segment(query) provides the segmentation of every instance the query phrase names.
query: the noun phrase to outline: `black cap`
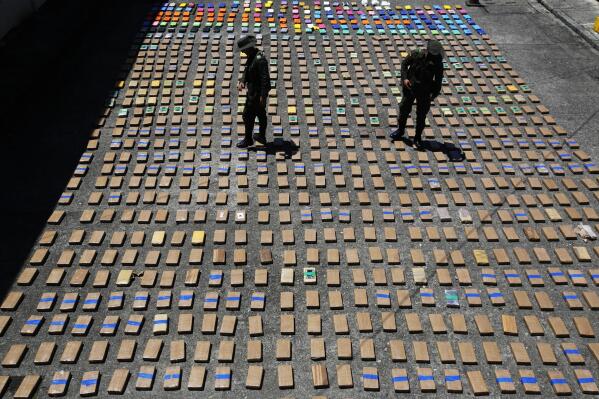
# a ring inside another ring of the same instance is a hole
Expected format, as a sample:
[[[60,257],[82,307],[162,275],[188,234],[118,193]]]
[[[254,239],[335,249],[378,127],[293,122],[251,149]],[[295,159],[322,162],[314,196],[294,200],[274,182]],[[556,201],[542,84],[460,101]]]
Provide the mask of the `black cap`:
[[[432,55],[439,56],[443,56],[443,47],[441,43],[439,41],[435,40],[429,40],[427,44],[427,51]]]
[[[256,37],[252,35],[249,35],[242,38],[237,42],[239,52],[250,48],[254,48],[257,44]]]

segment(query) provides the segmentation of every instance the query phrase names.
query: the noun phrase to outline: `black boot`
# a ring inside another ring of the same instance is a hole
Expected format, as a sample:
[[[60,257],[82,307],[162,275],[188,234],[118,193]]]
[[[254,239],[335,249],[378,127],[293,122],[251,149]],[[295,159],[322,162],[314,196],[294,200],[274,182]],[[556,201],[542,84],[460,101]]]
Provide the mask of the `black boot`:
[[[421,137],[420,136],[416,136],[413,140],[414,149],[415,148],[419,150],[423,148],[422,143]]]
[[[245,148],[249,147],[253,145],[253,141],[250,137],[249,140],[247,137],[237,143],[237,147],[240,148]]]
[[[397,140],[402,138],[403,137],[405,133],[403,129],[399,128],[389,135],[392,140]]]
[[[263,145],[266,145],[266,138],[264,133],[253,134],[253,140],[254,140]]]

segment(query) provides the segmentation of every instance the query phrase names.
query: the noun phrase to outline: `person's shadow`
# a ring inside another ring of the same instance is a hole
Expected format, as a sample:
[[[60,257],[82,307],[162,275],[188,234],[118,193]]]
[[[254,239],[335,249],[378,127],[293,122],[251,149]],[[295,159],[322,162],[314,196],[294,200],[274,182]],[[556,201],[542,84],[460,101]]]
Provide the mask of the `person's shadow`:
[[[250,151],[265,151],[267,155],[273,155],[279,153],[284,153],[285,158],[289,159],[299,150],[299,146],[297,146],[294,142],[290,140],[286,140],[282,138],[275,138],[272,142],[268,142],[264,145],[255,145],[249,148]]]
[[[422,140],[421,145],[420,151],[441,152],[447,156],[449,161],[454,162],[460,162],[464,160],[465,156],[462,150],[450,142],[440,142],[436,140]],[[408,145],[412,145],[413,143],[412,139],[405,137],[401,140]]]

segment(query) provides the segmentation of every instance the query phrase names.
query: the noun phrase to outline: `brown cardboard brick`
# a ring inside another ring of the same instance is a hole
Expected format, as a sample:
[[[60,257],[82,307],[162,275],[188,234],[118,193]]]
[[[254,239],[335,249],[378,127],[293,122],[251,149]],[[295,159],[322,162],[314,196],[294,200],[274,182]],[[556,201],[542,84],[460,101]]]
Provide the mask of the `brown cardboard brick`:
[[[6,353],[2,361],[2,366],[11,368],[14,367],[19,367],[20,364],[27,350],[27,346],[24,344],[12,344]]]
[[[436,392],[436,385],[434,379],[430,379],[433,375],[432,369],[428,368],[422,368],[418,367],[417,370],[417,374],[419,382],[420,390],[423,392]]]
[[[87,382],[81,384],[79,392],[80,396],[92,396],[97,395],[98,391],[98,387],[100,380],[100,375],[99,371],[88,371],[83,374],[81,379],[82,383],[83,381]]]
[[[494,333],[491,323],[487,315],[485,314],[478,314],[474,316],[475,323],[476,325],[480,335],[493,335]]]
[[[321,360],[326,359],[325,341],[321,338],[314,338],[310,339],[310,358],[313,360]]]
[[[452,285],[452,279],[448,268],[438,268],[436,271],[437,276],[437,280],[438,280],[440,285],[447,286]]]
[[[536,291],[534,294],[537,303],[540,309],[544,311],[550,311],[554,310],[554,306],[547,292],[543,291]]]
[[[509,315],[503,314],[502,317],[502,327],[504,334],[509,335],[518,335],[518,329],[516,319],[517,318],[513,315]]]
[[[315,335],[320,335],[322,331],[322,325],[321,318],[320,314],[308,314],[307,321],[307,330],[308,334]]]
[[[450,342],[446,341],[437,341],[437,350],[442,363],[446,364],[449,363],[456,363],[455,355]]]
[[[444,372],[445,379],[445,383],[447,391],[451,393],[461,393],[463,389],[461,380],[459,370],[455,369],[446,369]]]
[[[483,341],[483,348],[487,362],[487,363],[492,364],[501,364],[502,360],[501,353],[497,344],[495,341]]]
[[[8,294],[0,307],[0,309],[7,311],[12,311],[16,310],[21,301],[23,297],[23,293],[19,291],[13,291]]]
[[[149,361],[155,361],[159,359],[163,346],[163,339],[149,339],[146,344],[143,354],[143,359]]]
[[[540,357],[544,365],[545,364],[557,364],[557,359],[555,355],[554,351],[551,345],[545,342],[538,342],[537,345],[537,349]]]
[[[376,356],[375,352],[374,343],[372,339],[367,339],[363,338],[365,339],[360,339],[360,346],[359,344],[360,352],[360,358],[363,360],[376,360]]]
[[[335,332],[335,334],[341,335],[342,334],[348,334],[349,332],[349,326],[346,315],[344,314],[334,314],[333,317],[333,324]]]
[[[553,268],[548,268],[547,271],[553,282],[558,285],[567,284],[567,280],[563,272],[558,268],[557,268],[551,267]]]
[[[475,395],[488,395],[489,393],[488,389],[483,376],[481,372],[477,370],[467,371],[468,380],[470,384],[472,391]]]
[[[79,341],[68,341],[62,353],[60,360],[61,363],[65,363],[70,364],[76,363],[78,359],[82,349],[83,344]]]
[[[404,313],[404,315],[407,327],[409,332],[412,333],[421,333],[422,331],[422,327],[419,315],[416,313]]]
[[[595,394],[599,393],[599,389],[596,383],[593,378],[592,374],[589,370],[583,369],[575,369],[574,372],[576,378],[579,382],[580,388],[583,393],[590,394]],[[585,382],[589,380],[591,382]]]
[[[14,395],[14,398],[23,399],[28,399],[32,398],[36,391],[41,380],[41,377],[38,375],[30,375],[25,376],[18,387]]]
[[[57,347],[56,343],[52,342],[42,342],[39,346],[34,359],[34,364],[44,365],[46,364],[50,364],[52,360]]]
[[[583,316],[573,317],[574,324],[578,333],[582,337],[587,338],[591,338],[595,337],[595,334],[591,324],[588,318]]]
[[[337,340],[337,355],[338,359],[343,359],[348,360],[353,358],[351,340],[347,338],[340,338],[338,339]]]
[[[186,345],[184,340],[174,340],[170,342],[170,351],[169,358],[171,363],[183,362],[186,358]]]
[[[137,344],[135,340],[123,340],[120,344],[119,349],[117,353],[117,360],[122,362],[123,361],[132,361],[134,356]]]
[[[532,302],[531,302],[527,292],[518,290],[513,292],[514,298],[519,309],[532,309]]]
[[[391,279],[393,284],[396,285],[400,285],[405,284],[405,276],[404,269],[402,268],[392,268],[391,271]]]
[[[215,375],[219,375],[219,379],[215,379],[214,386],[214,390],[229,390],[231,386],[231,369],[227,367],[217,367],[215,371]]]
[[[319,292],[314,290],[309,290],[305,292],[306,302],[306,307],[312,309],[318,309],[320,306],[320,299]]]
[[[458,343],[458,347],[463,364],[478,364],[475,351],[473,346],[470,341],[462,341]]]
[[[422,341],[414,341],[412,342],[415,361],[419,363],[427,363],[430,361],[430,357],[428,352],[428,348],[426,342]]]
[[[562,338],[571,336],[570,335],[570,333],[564,322],[561,318],[562,317],[554,316],[553,317],[549,317],[547,320],[556,337]]]
[[[523,318],[529,332],[529,334],[534,335],[542,335],[545,333],[543,328],[539,320],[536,316],[532,315],[525,315]]]
[[[259,268],[261,269],[255,269],[254,278],[254,284],[258,286],[266,286],[268,283],[268,271],[267,269],[263,269]]]
[[[332,309],[343,309],[343,302],[342,295],[340,291],[335,290],[335,291],[328,291],[329,307]]]
[[[500,379],[498,383],[501,393],[507,394],[510,393],[515,393],[516,389],[514,383],[510,379],[512,378],[508,370],[502,369],[495,369],[495,375],[497,379]]]
[[[373,329],[371,320],[370,313],[363,312],[359,312],[357,313],[356,314],[356,319],[358,327],[359,332],[372,332]]]
[[[251,337],[252,336],[258,336],[263,334],[263,324],[261,315],[257,315],[253,316],[248,317],[248,331]]]
[[[552,383],[551,385],[555,394],[559,396],[564,396],[571,395],[572,392],[567,380],[564,376],[561,371],[557,370],[548,370],[547,372],[548,378],[550,382],[555,381],[561,381],[558,383]],[[566,383],[562,383],[563,380],[566,380]]]
[[[181,367],[177,366],[170,366],[172,367],[167,367],[164,373],[163,386],[164,391],[179,390],[181,385]]]
[[[291,365],[280,365],[277,367],[278,381],[278,385],[280,389],[290,389],[294,387],[294,380],[293,369]]]
[[[391,357],[392,361],[397,362],[404,362],[407,360],[406,355],[405,348],[402,340],[390,340],[389,345],[391,353]]]
[[[599,309],[599,296],[596,292],[592,291],[583,291],[583,297],[591,310],[595,310]]]
[[[378,263],[383,262],[383,257],[382,252],[380,247],[369,247],[368,249],[370,261],[374,263]]]
[[[280,333],[283,334],[294,334],[295,332],[295,320],[293,315],[286,314],[282,314],[280,317]]]
[[[281,292],[280,295],[280,306],[281,310],[293,310],[294,308],[294,296],[293,292]]]
[[[30,285],[33,283],[38,274],[38,268],[28,267],[24,268],[17,279],[17,284],[20,285],[26,285],[24,286]]]
[[[530,365],[531,361],[527,351],[524,345],[520,342],[511,342],[510,347],[515,360],[516,364],[523,365]]]
[[[251,365],[248,369],[246,380],[246,388],[251,389],[261,389],[264,372],[263,367],[255,365]]]
[[[346,255],[347,264],[350,265],[359,265],[360,261],[357,249],[355,248],[347,248],[345,253]],[[355,241],[355,237],[353,231],[353,229],[351,229],[351,234],[345,234],[345,228],[344,231],[344,239],[347,241]]]
[[[194,357],[194,362],[208,362],[210,358],[211,345],[210,341],[198,341],[195,348]]]
[[[353,281],[355,285],[366,285],[367,281],[364,269],[358,268],[353,268],[355,269],[351,269],[352,273]]]
[[[537,382],[530,382],[532,381],[536,381],[536,378],[532,370],[522,370],[523,369],[519,370],[520,379],[521,380],[526,394],[540,394],[540,388]]]
[[[388,332],[393,332],[397,331],[397,327],[395,317],[395,313],[393,312],[381,312],[381,318],[383,327],[383,331]]]
[[[378,371],[375,367],[363,367],[362,381],[364,389],[368,391],[375,391],[379,390],[379,386]]]
[[[234,315],[224,315],[221,322],[220,333],[222,335],[234,335],[237,324],[237,317]]]
[[[279,360],[291,360],[292,355],[291,342],[290,340],[284,339],[278,339],[276,345],[276,359]]]
[[[391,305],[391,298],[390,291],[388,290],[377,290],[375,294],[377,306],[380,307],[390,307]],[[367,296],[366,299],[365,306],[367,306],[368,305],[367,300]]]
[[[108,341],[94,341],[88,359],[89,363],[102,363],[105,361],[108,351],[109,345]]]
[[[312,379],[314,388],[325,388],[329,386],[328,375],[326,367],[324,364],[314,364],[311,366],[312,374]]]
[[[467,334],[468,330],[465,319],[463,314],[457,313],[453,314],[451,314],[451,318],[452,328],[454,332],[454,333],[461,334]]]
[[[340,388],[353,388],[353,381],[351,369],[351,364],[337,364],[336,367],[337,383]]]
[[[412,272],[414,280],[414,283],[418,285],[426,285],[427,283],[427,277],[426,273],[425,268],[421,267],[414,267],[413,269],[412,267]]]
[[[541,275],[537,269],[526,269],[526,274],[529,280],[529,283],[533,286],[539,286],[539,287],[544,285],[544,281]]]
[[[404,369],[393,368],[391,373],[392,375],[393,385],[395,392],[409,392],[410,390],[409,383],[406,370]]]
[[[284,268],[282,269],[281,270],[281,275],[280,280],[282,285],[293,285],[294,281],[294,269],[292,268]]]
[[[581,353],[577,353],[577,346],[573,343],[563,343],[560,345],[570,365],[577,365],[584,364],[585,362],[584,358]]]
[[[214,334],[216,331],[217,315],[215,314],[204,314],[203,317],[201,327],[201,332],[205,334]]]
[[[116,369],[112,374],[112,376],[108,385],[107,392],[110,394],[115,394],[119,395],[123,394],[126,388],[130,376],[129,369]]]

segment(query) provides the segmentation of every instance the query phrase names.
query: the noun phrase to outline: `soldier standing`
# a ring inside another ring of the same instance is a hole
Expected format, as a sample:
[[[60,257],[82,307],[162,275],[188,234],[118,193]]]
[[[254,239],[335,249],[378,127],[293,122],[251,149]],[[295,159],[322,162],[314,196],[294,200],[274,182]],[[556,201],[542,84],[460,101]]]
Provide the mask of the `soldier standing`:
[[[245,138],[238,143],[237,147],[242,148],[246,148],[254,144],[254,140],[262,144],[266,144],[266,137],[265,135],[268,123],[266,111],[266,107],[268,98],[268,93],[271,87],[268,62],[262,52],[257,49],[256,44],[256,37],[252,35],[248,35],[239,40],[237,44],[239,51],[243,52],[247,57],[247,61],[243,75],[238,84],[238,91],[247,90],[246,100],[243,113],[243,119],[245,126]],[[259,133],[252,136],[256,117],[258,117],[259,123]]]
[[[426,49],[417,49],[411,52],[401,63],[401,77],[403,98],[400,104],[398,123],[398,129],[391,134],[391,139],[396,140],[401,138],[405,133],[406,124],[415,100],[417,103],[416,131],[413,142],[417,148],[421,148],[422,143],[421,138],[426,122],[426,117],[430,109],[431,102],[440,94],[443,76],[443,49],[441,43],[435,40],[429,40]]]

